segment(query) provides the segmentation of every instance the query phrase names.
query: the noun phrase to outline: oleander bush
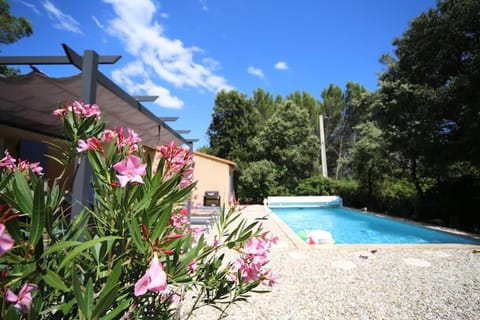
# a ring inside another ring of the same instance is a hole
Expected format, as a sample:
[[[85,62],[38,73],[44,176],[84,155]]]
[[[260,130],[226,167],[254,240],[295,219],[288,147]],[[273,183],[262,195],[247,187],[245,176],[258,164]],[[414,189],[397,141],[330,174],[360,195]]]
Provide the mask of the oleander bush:
[[[187,319],[203,306],[212,306],[220,310],[220,317],[231,304],[245,301],[251,291],[265,292],[278,279],[269,268],[268,254],[271,243],[276,240],[256,222],[249,224],[241,218],[238,203],[221,210],[214,230],[206,234],[205,229],[191,226],[185,205],[196,183],[192,181],[193,163],[190,151],[172,143],[158,148],[156,160],[147,155],[141,144],[141,137],[131,129],[107,130],[99,107],[75,101],[55,110],[54,114],[63,122],[66,140],[55,146],[63,155],[55,159],[65,168],[54,180],[46,180],[39,164],[15,158],[6,150],[0,162],[0,319]],[[71,199],[71,187],[78,165],[87,160],[93,171],[91,182],[92,196],[91,202],[80,204]],[[82,210],[71,210],[78,204]]]

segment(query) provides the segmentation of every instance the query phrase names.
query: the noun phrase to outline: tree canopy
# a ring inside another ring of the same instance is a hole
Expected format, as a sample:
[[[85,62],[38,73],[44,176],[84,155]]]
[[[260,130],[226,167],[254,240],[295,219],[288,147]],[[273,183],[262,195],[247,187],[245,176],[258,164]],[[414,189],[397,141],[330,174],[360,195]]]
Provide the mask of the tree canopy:
[[[10,10],[10,3],[6,0],[2,0],[0,3],[0,44],[10,44],[15,42],[19,40],[24,37],[30,37],[33,33],[33,28],[30,22],[24,17],[16,17],[11,15]],[[11,76],[16,74],[19,72],[15,69],[9,68],[3,65],[0,65],[0,73],[7,76]]]

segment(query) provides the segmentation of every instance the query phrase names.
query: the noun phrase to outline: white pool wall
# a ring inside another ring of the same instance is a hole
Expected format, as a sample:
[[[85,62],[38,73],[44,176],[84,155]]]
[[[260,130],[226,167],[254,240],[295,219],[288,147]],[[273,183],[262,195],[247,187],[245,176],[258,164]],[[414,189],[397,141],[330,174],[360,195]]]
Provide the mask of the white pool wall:
[[[333,207],[343,207],[343,199],[339,196],[270,196],[264,200],[264,205],[268,207]]]

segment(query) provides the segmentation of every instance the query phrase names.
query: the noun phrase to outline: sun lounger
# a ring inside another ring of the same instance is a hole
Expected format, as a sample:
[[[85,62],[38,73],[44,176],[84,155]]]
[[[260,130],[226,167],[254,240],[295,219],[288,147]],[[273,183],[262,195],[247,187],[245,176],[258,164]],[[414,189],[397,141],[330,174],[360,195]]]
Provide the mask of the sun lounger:
[[[191,216],[194,217],[212,217],[214,218],[218,217],[219,211],[218,213],[218,209],[212,208],[195,208],[191,210]]]

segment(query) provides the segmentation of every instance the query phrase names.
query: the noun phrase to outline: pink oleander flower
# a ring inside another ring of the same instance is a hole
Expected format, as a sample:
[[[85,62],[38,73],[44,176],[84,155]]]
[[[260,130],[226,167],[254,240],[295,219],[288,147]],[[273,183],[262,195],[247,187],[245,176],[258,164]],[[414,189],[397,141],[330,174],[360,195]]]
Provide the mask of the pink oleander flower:
[[[193,173],[193,156],[190,152],[190,148],[184,148],[177,146],[173,141],[170,144],[162,146],[158,148],[158,152],[160,153],[160,157],[165,159],[165,165],[164,176],[168,178],[175,174],[181,173],[182,179],[179,185],[180,188],[190,185],[192,183]]]
[[[146,175],[146,164],[141,164],[141,159],[138,157],[130,154],[127,158],[115,164],[113,167],[119,174],[117,177],[119,181],[121,187],[125,187],[128,182],[144,183],[142,177]]]
[[[273,242],[276,241],[276,237],[267,238],[267,232],[257,237],[248,238],[246,245],[245,243],[240,249],[241,256],[236,260],[232,266],[232,274],[231,278],[234,282],[237,280],[235,275],[239,272],[241,277],[241,281],[245,283],[258,280],[267,281],[271,278],[272,286],[276,279],[274,276],[268,276],[268,275],[264,268],[269,262],[268,255],[270,251],[270,247]]]
[[[156,253],[154,253],[154,256],[150,264],[150,266],[143,277],[139,279],[135,285],[134,290],[135,296],[139,296],[144,295],[147,291],[158,292],[165,292],[167,289],[167,276],[163,269],[161,262],[159,261]]]
[[[268,286],[272,287],[278,284],[278,280],[282,277],[279,276],[281,275],[275,274],[270,270],[267,270],[264,274],[264,278],[265,278],[262,282],[262,284]]]
[[[36,162],[34,163],[30,163],[29,166],[33,173],[35,173],[37,175],[43,175],[43,167],[40,166],[40,162]]]
[[[212,245],[213,247],[217,247],[220,243],[219,239],[217,235],[215,235],[213,241]]]
[[[4,153],[5,157],[0,160],[0,168],[6,168],[10,173],[14,171],[15,171],[16,165],[15,166],[16,159],[13,158],[8,151],[9,150],[5,150]]]
[[[0,256],[1,256],[5,253],[12,248],[15,242],[14,241],[11,237],[6,231],[6,228],[4,224],[2,223],[0,223]]]
[[[78,142],[77,152],[82,153],[88,151],[89,147],[87,142],[85,140],[81,139],[79,139]]]
[[[18,296],[11,291],[12,290],[7,290],[6,295],[6,301],[13,303],[16,310],[21,312],[25,314],[28,314],[30,310],[32,302],[31,291],[37,289],[37,285],[29,283],[26,283],[20,290]]]
[[[109,143],[118,136],[117,132],[114,130],[105,129],[103,132],[102,137],[102,141],[108,143]]]
[[[102,138],[105,142],[109,142],[116,138],[116,145],[118,150],[123,150],[123,149],[127,150],[128,154],[138,153],[139,149],[139,144],[142,140],[136,132],[132,129],[128,128],[128,137],[124,137],[124,128],[120,127],[119,129],[112,130],[105,130]]]
[[[94,116],[97,120],[101,117],[101,112],[97,104],[85,104],[79,101],[74,101],[71,105],[67,101],[62,108],[56,109],[52,113],[60,118],[65,118],[69,112],[75,114],[78,119],[82,117],[86,117],[86,118]]]
[[[128,137],[129,138],[125,139],[125,143],[131,145],[137,144],[141,142],[142,140],[138,134],[132,129],[128,128]]]
[[[195,258],[194,260],[192,260],[188,266],[188,271],[189,275],[191,275],[195,274],[196,271],[198,267],[198,262]]]
[[[206,229],[204,226],[199,226],[195,227],[190,227],[187,231],[191,233],[192,235],[193,243],[196,244],[197,244],[201,236],[205,233]]]
[[[65,108],[60,108],[55,110],[54,109],[53,114],[56,116],[60,118],[65,118],[67,111],[67,109]]]
[[[43,169],[40,165],[40,162],[31,163],[28,161],[19,159],[18,164],[15,164],[17,160],[12,157],[9,153],[7,149],[4,152],[5,157],[0,160],[0,168],[6,168],[6,169],[9,173],[13,173],[17,170],[19,170],[23,172],[28,172],[29,168],[30,169],[37,175],[43,175]]]
[[[183,216],[187,216],[188,212],[187,208],[183,207],[180,209],[180,214]]]
[[[89,150],[96,151],[103,151],[103,148],[100,140],[96,137],[91,137],[86,140],[86,141],[82,139],[79,139],[78,143],[77,152],[81,153],[85,152]]]
[[[117,147],[119,150],[123,148],[127,147],[128,153],[128,154],[137,153],[139,150],[139,145],[138,145],[142,140],[138,134],[132,129],[128,128],[128,136],[126,139],[124,136],[124,131],[123,127],[118,130],[117,135],[118,138],[117,143]]]
[[[172,213],[171,217],[170,218],[170,225],[172,225],[176,230],[181,229],[186,225],[188,224],[188,219],[184,215],[177,213]]]
[[[90,117],[95,116],[95,118],[98,120],[100,118],[101,114],[101,112],[98,105],[96,104],[88,104],[84,105],[84,111],[83,115],[86,117]]]
[[[43,175],[43,168],[41,167],[39,162],[31,163],[28,161],[19,159],[19,162],[17,166],[18,170],[19,170],[22,172],[27,172],[27,174],[30,168],[36,175]]]

